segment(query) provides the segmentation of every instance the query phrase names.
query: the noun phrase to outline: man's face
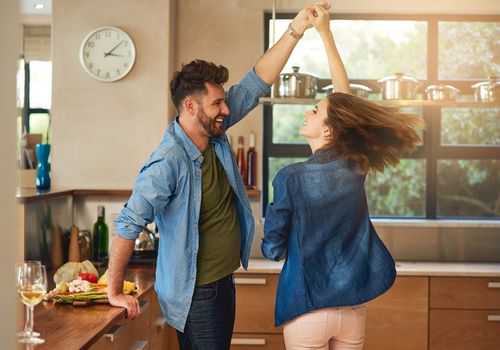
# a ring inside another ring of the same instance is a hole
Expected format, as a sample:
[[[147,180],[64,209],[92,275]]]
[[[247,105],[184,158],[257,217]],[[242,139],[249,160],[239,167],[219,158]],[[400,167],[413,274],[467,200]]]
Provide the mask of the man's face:
[[[196,117],[199,124],[205,131],[209,137],[218,136],[224,133],[223,124],[224,117],[229,116],[229,109],[225,101],[225,95],[223,87],[220,85],[209,83],[204,83],[208,92],[197,99],[198,111]]]

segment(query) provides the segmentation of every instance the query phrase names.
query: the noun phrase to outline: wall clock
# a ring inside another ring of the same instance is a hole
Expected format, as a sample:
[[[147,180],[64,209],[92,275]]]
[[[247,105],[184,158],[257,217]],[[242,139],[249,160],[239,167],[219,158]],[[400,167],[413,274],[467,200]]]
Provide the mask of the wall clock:
[[[135,62],[136,52],[134,44],[129,35],[119,28],[108,26],[95,29],[88,33],[81,44],[79,56],[83,69],[94,79],[105,82],[113,82],[123,78],[130,72]]]

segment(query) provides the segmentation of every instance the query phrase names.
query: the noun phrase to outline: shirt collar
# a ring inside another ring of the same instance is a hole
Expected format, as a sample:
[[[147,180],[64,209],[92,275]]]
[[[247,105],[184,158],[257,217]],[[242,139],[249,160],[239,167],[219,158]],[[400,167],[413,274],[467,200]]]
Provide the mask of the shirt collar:
[[[178,116],[175,118],[173,122],[173,132],[174,136],[176,136],[188,154],[191,160],[194,161],[198,159],[202,154],[187,135],[186,134],[178,122]]]
[[[337,150],[333,149],[323,150],[325,149],[317,149],[308,159],[308,161],[315,163],[327,163],[339,158],[339,154]]]

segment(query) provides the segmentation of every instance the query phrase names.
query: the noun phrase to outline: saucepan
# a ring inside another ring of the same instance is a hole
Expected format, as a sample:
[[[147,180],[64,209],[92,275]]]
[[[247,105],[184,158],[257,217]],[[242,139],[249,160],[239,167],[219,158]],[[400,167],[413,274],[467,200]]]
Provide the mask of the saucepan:
[[[369,94],[369,93],[373,90],[368,87],[360,84],[349,84],[351,94],[356,95],[363,98],[368,98]],[[328,85],[323,88],[323,91],[328,95],[334,92],[333,85]]]
[[[302,73],[298,72],[300,68],[297,66],[292,67],[293,73],[281,73],[275,89],[277,93],[277,97],[284,97],[307,98],[314,98],[316,94],[317,90],[317,83],[318,77],[312,74]]]
[[[410,100],[416,98],[417,89],[419,82],[418,80],[414,78],[409,76],[405,76],[404,73],[395,73],[394,76],[385,77],[377,81],[381,84],[381,93],[382,99],[387,100]]]
[[[438,84],[436,85],[432,85],[428,86],[425,90],[425,95],[427,100],[436,101],[455,101],[460,93],[460,90],[450,85]]]
[[[472,87],[474,90],[474,97],[476,101],[486,102],[489,101],[496,101],[500,100],[500,81],[495,77],[488,77],[487,81],[482,82],[472,85]]]

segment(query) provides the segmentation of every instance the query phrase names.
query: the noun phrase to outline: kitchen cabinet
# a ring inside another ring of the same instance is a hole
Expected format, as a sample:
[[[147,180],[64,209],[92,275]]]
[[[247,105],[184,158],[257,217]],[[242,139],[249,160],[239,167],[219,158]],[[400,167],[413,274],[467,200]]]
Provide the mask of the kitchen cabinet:
[[[167,324],[163,316],[159,303],[157,295],[153,290],[151,293],[151,327],[150,331],[151,343],[151,349],[172,350],[177,350],[179,349],[177,341],[176,332],[172,327]]]
[[[151,306],[151,292],[143,294],[139,299],[141,309],[141,313],[137,319],[132,321],[128,320],[123,317],[112,325],[109,331],[105,334],[95,343],[88,349],[93,350],[141,350],[154,349],[150,347],[151,338],[150,338]]]
[[[430,277],[430,308],[429,331],[430,335],[429,350],[459,349],[468,350],[496,349],[500,348],[500,278],[464,277]]]
[[[428,277],[397,277],[395,283],[391,289],[381,296],[369,302],[367,307],[366,334],[364,350],[370,350],[385,349],[383,350],[399,349],[412,350],[427,349],[428,338],[427,334],[428,312]]]

